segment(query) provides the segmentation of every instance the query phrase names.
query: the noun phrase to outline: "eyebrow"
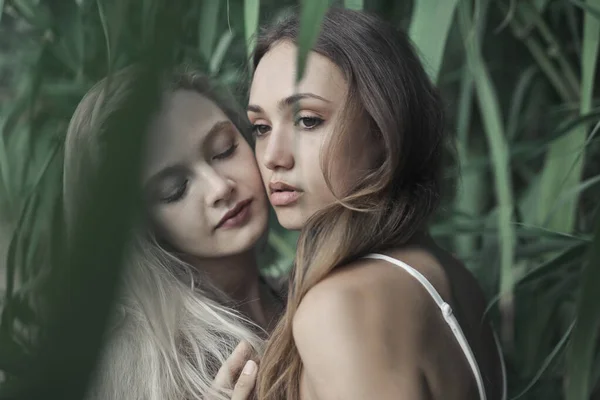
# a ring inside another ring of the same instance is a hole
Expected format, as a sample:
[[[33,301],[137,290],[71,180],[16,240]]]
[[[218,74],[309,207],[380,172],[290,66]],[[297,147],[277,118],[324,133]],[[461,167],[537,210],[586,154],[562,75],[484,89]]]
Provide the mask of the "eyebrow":
[[[206,142],[211,140],[215,135],[227,129],[233,129],[234,127],[233,123],[231,121],[227,120],[223,120],[223,121],[216,122],[207,133],[201,142],[201,146],[202,145]]]
[[[172,164],[174,165],[169,165],[163,168],[148,178],[145,183],[143,187],[149,187],[164,178],[176,173],[180,173],[186,168],[180,164]],[[211,140],[219,133],[225,130],[235,128],[232,122],[228,120],[224,120],[215,123],[206,134],[202,140],[199,146],[201,149],[205,143]]]
[[[320,100],[327,103],[331,103],[331,101],[325,98],[312,93],[298,93],[283,99],[278,102],[278,107],[280,110],[283,109],[288,108],[292,106],[298,102],[303,99],[312,98]],[[258,113],[260,113],[264,111],[260,106],[251,104],[247,106],[247,111]]]

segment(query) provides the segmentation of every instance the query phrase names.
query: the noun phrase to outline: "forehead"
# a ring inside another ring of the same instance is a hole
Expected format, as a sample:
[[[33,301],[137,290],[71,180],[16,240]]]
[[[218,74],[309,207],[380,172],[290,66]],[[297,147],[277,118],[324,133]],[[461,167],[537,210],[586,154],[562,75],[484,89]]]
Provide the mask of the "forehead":
[[[290,41],[284,41],[275,45],[264,55],[256,69],[253,79],[250,94],[250,103],[264,105],[270,101],[285,98],[297,92],[303,93],[307,92],[316,94],[338,104],[344,99],[347,91],[347,83],[340,69],[326,57],[312,51],[308,54],[304,76],[295,90],[297,52],[297,46]]]
[[[212,101],[199,93],[189,90],[176,90],[175,92],[165,95],[159,112],[150,125],[146,145],[145,175],[149,175],[166,166],[178,162],[189,153],[197,150],[212,127],[218,122],[229,120],[222,110]]]

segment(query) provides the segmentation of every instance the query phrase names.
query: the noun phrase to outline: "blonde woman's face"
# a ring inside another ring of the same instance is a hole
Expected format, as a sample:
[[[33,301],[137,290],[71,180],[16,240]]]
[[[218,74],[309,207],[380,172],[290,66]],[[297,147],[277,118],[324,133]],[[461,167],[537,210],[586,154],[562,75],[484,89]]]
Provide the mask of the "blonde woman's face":
[[[280,224],[289,229],[301,229],[305,222],[316,212],[335,201],[336,196],[341,196],[357,177],[357,173],[367,165],[371,143],[364,143],[364,127],[357,123],[349,124],[351,129],[343,133],[350,140],[351,146],[343,146],[338,154],[321,154],[332,134],[339,127],[343,117],[342,111],[348,92],[348,85],[340,69],[329,59],[315,52],[309,52],[304,77],[295,88],[297,46],[290,42],[281,42],[270,49],[261,60],[255,71],[249,97],[248,116],[253,126],[256,143],[255,151],[264,184]],[[321,157],[334,157],[331,184],[335,195],[327,185],[321,165]]]
[[[253,152],[240,133],[220,108],[207,98],[193,91],[179,90],[166,97],[160,113],[152,125],[149,133],[147,155],[143,170],[144,189],[148,200],[151,221],[159,236],[179,251],[196,258],[212,258],[233,255],[250,249],[266,230],[268,210],[267,201]]]

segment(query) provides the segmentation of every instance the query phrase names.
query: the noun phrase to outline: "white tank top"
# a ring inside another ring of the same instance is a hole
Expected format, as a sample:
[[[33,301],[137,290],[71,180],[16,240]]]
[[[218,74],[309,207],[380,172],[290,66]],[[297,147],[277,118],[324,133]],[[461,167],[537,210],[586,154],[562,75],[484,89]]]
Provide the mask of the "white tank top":
[[[434,300],[440,309],[445,320],[449,326],[460,346],[470,366],[476,381],[481,400],[487,400],[482,376],[478,365],[474,355],[458,322],[453,313],[449,304],[445,302],[438,292],[425,276],[409,265],[397,259],[382,254],[374,253],[366,256],[363,258],[377,259],[389,262],[403,269],[421,283]],[[502,354],[497,337],[494,332],[494,338],[498,349],[501,362],[501,366],[503,385],[503,391],[502,400],[506,400],[507,395],[506,372]]]

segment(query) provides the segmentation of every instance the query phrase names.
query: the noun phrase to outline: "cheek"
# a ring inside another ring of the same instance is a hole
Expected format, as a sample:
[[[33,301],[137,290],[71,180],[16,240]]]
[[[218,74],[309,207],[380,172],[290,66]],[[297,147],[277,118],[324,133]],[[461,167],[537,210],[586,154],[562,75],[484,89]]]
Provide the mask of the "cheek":
[[[167,241],[169,244],[182,251],[188,251],[191,244],[197,241],[197,237],[202,233],[201,219],[196,207],[191,207],[187,197],[178,203],[160,207],[151,213],[153,227],[160,238]]]
[[[298,142],[297,145],[296,157],[298,162],[301,174],[309,189],[320,199],[327,202],[332,201],[334,197],[326,182],[322,167],[321,156],[325,139],[320,135],[306,136],[303,140]]]
[[[257,164],[260,176],[263,182],[267,182],[269,179],[270,173],[269,175],[269,170],[262,161],[263,159],[264,149],[266,145],[266,140],[256,141],[253,157],[256,164]]]
[[[259,161],[258,157],[249,146],[245,145],[240,150],[239,154],[234,163],[230,164],[230,172],[228,175],[232,177],[239,184],[248,186],[262,190],[262,184],[261,175],[263,172],[263,166]]]

